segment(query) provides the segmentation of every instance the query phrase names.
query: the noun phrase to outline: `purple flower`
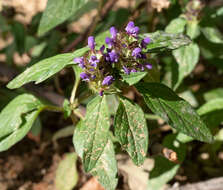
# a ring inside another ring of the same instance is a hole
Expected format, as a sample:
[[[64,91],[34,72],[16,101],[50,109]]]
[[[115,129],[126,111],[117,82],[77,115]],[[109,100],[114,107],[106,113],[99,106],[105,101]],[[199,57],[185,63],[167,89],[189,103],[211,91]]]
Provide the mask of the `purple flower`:
[[[83,81],[89,81],[90,79],[90,78],[89,74],[88,74],[84,72],[82,72],[81,74],[80,72],[80,77],[81,77]]]
[[[104,85],[108,85],[108,86],[112,84],[114,80],[113,76],[106,76],[103,81],[102,83],[103,87]]]
[[[141,58],[142,57],[141,52],[142,51],[141,48],[135,48],[132,52],[132,56],[137,58]]]
[[[118,62],[118,58],[119,58],[118,54],[113,50],[109,52],[108,53],[106,56],[106,61],[108,61],[112,63],[117,62]]]
[[[130,69],[126,68],[128,67],[123,66],[123,69],[126,75],[127,73],[129,76],[130,72]]]
[[[138,68],[142,71],[146,70],[145,69],[144,65],[140,64],[136,66],[138,67],[136,68]]]
[[[92,75],[91,78],[94,79],[96,78],[96,75]]]
[[[110,49],[113,45],[114,44],[112,39],[108,37],[105,38],[105,43],[107,44]]]
[[[142,48],[146,48],[146,47],[151,41],[152,40],[148,37],[147,37],[143,39],[141,43]]]
[[[148,70],[152,69],[152,65],[149,63],[145,63],[144,66],[148,69],[150,69]]]
[[[88,45],[91,50],[94,50],[95,48],[95,44],[96,46],[95,40],[93,36],[89,36],[88,39]]]
[[[102,89],[99,93],[100,96],[103,96],[104,92]]]
[[[100,48],[100,51],[103,55],[105,48],[105,46],[103,44]]]
[[[84,68],[85,68],[84,58],[82,57],[78,57],[74,59],[75,64],[76,63],[79,63],[79,67]]]
[[[92,55],[90,58],[89,62],[91,63],[91,66],[96,67],[97,67],[97,63],[99,63],[99,61],[95,55]]]
[[[136,37],[138,36],[139,31],[139,27],[135,26],[133,21],[130,21],[126,27],[125,29],[128,34],[133,36]]]
[[[132,69],[131,72],[132,73],[134,73],[138,71],[136,69]]]
[[[110,33],[112,37],[112,39],[115,39],[117,35],[117,31],[115,27],[111,27],[110,29]]]

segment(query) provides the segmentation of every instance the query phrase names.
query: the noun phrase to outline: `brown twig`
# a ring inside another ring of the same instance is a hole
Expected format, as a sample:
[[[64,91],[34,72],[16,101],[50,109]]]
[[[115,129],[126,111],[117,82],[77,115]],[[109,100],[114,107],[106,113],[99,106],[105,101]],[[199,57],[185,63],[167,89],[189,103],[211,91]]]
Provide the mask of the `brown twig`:
[[[63,50],[63,54],[64,53],[68,52],[74,49],[80,42],[84,41],[87,37],[88,36],[93,32],[98,22],[103,19],[112,8],[114,5],[118,0],[109,0],[104,6],[92,20],[92,22],[90,24],[82,34],[78,37],[70,44]]]

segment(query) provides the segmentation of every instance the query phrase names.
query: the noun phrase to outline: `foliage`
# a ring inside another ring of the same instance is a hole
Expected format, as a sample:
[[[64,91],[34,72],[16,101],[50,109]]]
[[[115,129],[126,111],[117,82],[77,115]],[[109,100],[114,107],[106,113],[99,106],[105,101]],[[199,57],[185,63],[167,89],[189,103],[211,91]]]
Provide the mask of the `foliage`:
[[[69,53],[59,53],[57,49],[63,38],[75,40],[77,36],[64,36],[54,28],[59,25],[63,26],[65,21],[70,22],[77,19],[77,15],[81,15],[89,9],[93,8],[93,2],[85,0],[74,0],[60,1],[48,0],[47,6],[41,18],[37,16],[32,22],[30,31],[26,31],[25,27],[17,21],[10,26],[4,17],[0,16],[0,22],[3,26],[0,33],[5,34],[9,32],[13,35],[15,40],[1,51],[6,54],[7,63],[12,64],[12,59],[9,55],[17,51],[21,54],[31,49],[31,64],[6,85],[8,89],[20,89],[7,100],[8,104],[3,108],[0,114],[0,151],[5,151],[24,138],[31,129],[42,110],[61,112],[66,119],[71,118],[73,122],[72,126],[62,129],[54,135],[53,141],[72,134],[75,151],[82,160],[85,171],[96,177],[106,190],[114,190],[118,183],[117,175],[118,171],[115,155],[120,150],[127,152],[129,156],[136,165],[141,166],[149,154],[150,146],[150,131],[154,126],[146,116],[152,112],[173,128],[173,133],[166,135],[162,143],[163,146],[176,152],[178,157],[177,163],[160,156],[155,156],[155,165],[150,174],[148,189],[159,190],[162,186],[173,178],[184,161],[187,153],[186,147],[188,142],[196,140],[208,143],[216,143],[216,138],[222,140],[219,136],[220,132],[214,137],[217,130],[223,119],[223,92],[222,87],[205,92],[203,100],[197,103],[196,96],[189,89],[186,82],[192,75],[201,57],[210,64],[214,63],[214,68],[220,73],[222,69],[222,55],[216,48],[223,49],[223,36],[221,31],[218,27],[218,19],[222,17],[222,7],[218,9],[211,9],[205,8],[201,1],[193,0],[182,5],[173,0],[167,14],[167,22],[155,31],[149,31],[141,24],[142,30],[131,21],[124,25],[127,20],[117,21],[118,16],[113,12],[104,20],[99,22],[107,29],[102,31],[100,24],[94,26],[96,38],[92,36],[88,37],[88,45]],[[23,85],[31,82],[47,84],[52,82],[50,78],[55,77],[66,68],[72,68],[75,76],[75,82],[66,89],[66,95],[69,99],[65,99],[64,103],[58,107],[49,103],[41,98],[30,94],[27,90],[22,89]],[[56,179],[57,187],[61,189],[71,189],[76,185],[78,178],[75,164],[77,157],[75,153],[69,153],[59,166]],[[132,99],[126,97],[126,89],[132,89],[138,98]],[[107,27],[120,22],[123,29],[118,30],[113,26],[109,31]],[[80,110],[80,104],[86,104],[86,112],[85,116]],[[177,7],[180,11],[178,15],[168,14]],[[180,96],[184,93],[189,91],[190,97],[184,99]],[[68,180],[69,187],[64,186],[63,180],[70,178],[74,180]],[[197,105],[204,104],[197,109],[192,106],[193,102]],[[99,4],[99,13],[105,3]],[[142,14],[142,20],[136,20],[139,24],[144,22]],[[35,38],[36,33],[42,37]],[[159,19],[162,20],[163,15],[159,15]],[[159,60],[165,64],[158,64]],[[201,14],[202,10],[205,14]]]

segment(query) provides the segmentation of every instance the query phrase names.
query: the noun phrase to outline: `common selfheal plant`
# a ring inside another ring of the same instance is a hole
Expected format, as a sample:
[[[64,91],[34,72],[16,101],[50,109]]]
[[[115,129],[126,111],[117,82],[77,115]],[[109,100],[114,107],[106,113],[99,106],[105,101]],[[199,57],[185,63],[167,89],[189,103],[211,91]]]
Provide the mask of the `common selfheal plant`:
[[[115,91],[115,87],[111,85],[115,82],[119,82],[123,81],[122,77],[119,73],[123,73],[129,75],[132,73],[142,72],[143,71],[152,69],[152,65],[148,63],[147,55],[143,51],[151,41],[150,37],[146,37],[142,40],[138,38],[139,29],[132,21],[129,22],[124,31],[119,32],[114,26],[110,28],[110,33],[111,37],[106,36],[105,40],[105,44],[100,47],[99,50],[95,50],[96,43],[94,37],[90,36],[88,39],[88,47],[91,49],[83,57],[75,58],[73,63],[79,63],[79,65],[84,71],[85,75],[80,77],[85,81],[89,82],[90,87],[101,95],[101,92],[107,92],[111,90]]]
[[[212,142],[213,136],[208,128],[197,113],[188,102],[179,97],[172,89],[160,83],[159,76],[159,70],[155,62],[152,57],[165,50],[173,50],[190,44],[191,40],[186,36],[182,34],[171,34],[159,31],[154,33],[139,34],[139,27],[135,26],[134,22],[130,21],[123,31],[118,31],[114,26],[110,28],[110,35],[103,39],[104,45],[97,47],[98,42],[92,35],[88,39],[88,46],[75,51],[75,52],[58,55],[44,60],[32,66],[18,76],[7,85],[8,88],[13,89],[18,88],[27,83],[33,81],[37,84],[44,81],[54,74],[66,67],[70,66],[74,69],[76,80],[71,93],[70,101],[66,100],[63,107],[58,107],[44,103],[34,96],[29,94],[24,94],[17,97],[10,102],[2,111],[0,115],[0,151],[5,151],[23,138],[30,130],[39,113],[45,110],[61,112],[67,117],[71,117],[75,128],[73,136],[73,142],[76,152],[83,161],[84,170],[96,177],[106,190],[115,190],[117,183],[117,166],[115,156],[118,147],[120,146],[123,151],[127,153],[136,165],[142,165],[148,154],[149,136],[147,124],[150,125],[146,120],[144,110],[139,106],[144,104],[143,108],[148,107],[150,111],[159,116],[177,131],[198,140],[205,142]],[[87,104],[85,116],[81,113],[78,106],[86,100],[84,96],[78,92],[78,86],[81,79],[93,92],[91,97],[85,96],[92,100]],[[124,92],[130,86],[134,87],[138,99],[145,99],[140,101],[140,105],[124,96]],[[115,104],[108,102],[111,94],[118,105],[115,109]],[[179,151],[181,143],[177,141],[178,145],[174,150]],[[14,107],[18,107],[18,112],[13,110]],[[110,130],[111,124],[112,119],[112,130]],[[183,158],[177,161],[182,162]]]

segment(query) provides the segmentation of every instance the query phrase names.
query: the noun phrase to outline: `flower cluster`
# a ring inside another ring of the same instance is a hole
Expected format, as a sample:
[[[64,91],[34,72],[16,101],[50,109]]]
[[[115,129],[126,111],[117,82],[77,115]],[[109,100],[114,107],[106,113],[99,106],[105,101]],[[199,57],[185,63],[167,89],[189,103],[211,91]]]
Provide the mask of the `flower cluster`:
[[[74,61],[76,63],[84,70],[80,75],[81,79],[84,81],[90,82],[91,86],[96,90],[100,92],[98,93],[102,96],[104,91],[112,88],[111,86],[115,81],[120,79],[119,73],[128,74],[148,70],[152,68],[152,65],[147,62],[147,56],[142,52],[150,42],[152,40],[148,37],[140,41],[138,36],[139,32],[139,27],[135,26],[134,22],[130,21],[123,32],[118,32],[115,27],[111,27],[110,30],[111,37],[105,37],[105,45],[100,46],[100,49],[96,50],[96,45],[94,37],[90,36],[88,39],[88,45],[91,50],[82,57],[75,58]]]

